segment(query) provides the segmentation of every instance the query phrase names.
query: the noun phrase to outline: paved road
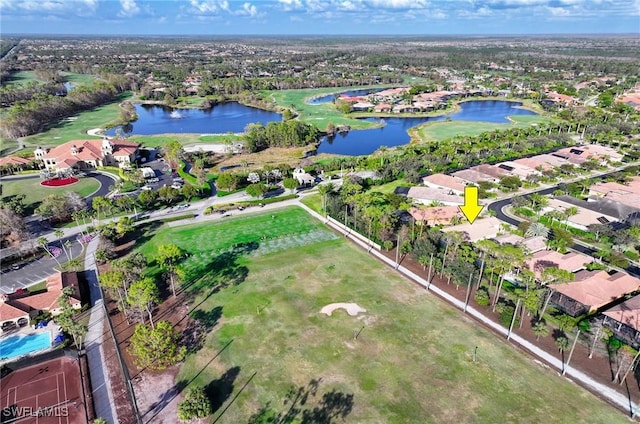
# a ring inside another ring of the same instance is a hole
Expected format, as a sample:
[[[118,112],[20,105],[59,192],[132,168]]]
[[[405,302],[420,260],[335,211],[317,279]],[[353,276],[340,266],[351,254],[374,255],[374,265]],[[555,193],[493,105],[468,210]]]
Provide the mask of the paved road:
[[[495,216],[502,221],[512,225],[517,226],[522,220],[518,219],[512,215],[506,214],[503,209],[511,204],[513,197],[519,196],[521,194],[517,194],[512,197],[502,199],[491,203],[486,207],[495,213]],[[597,250],[582,243],[574,243],[570,248],[576,251],[592,257],[596,257]],[[556,185],[556,186],[545,188],[535,191],[528,192],[525,196],[528,196],[534,193],[545,195],[551,194],[555,191],[559,189],[560,185]],[[640,267],[631,264],[624,270],[630,274],[640,278]],[[619,171],[619,168],[614,171],[610,171],[606,173],[595,176],[585,177],[585,179],[604,179],[609,175]]]

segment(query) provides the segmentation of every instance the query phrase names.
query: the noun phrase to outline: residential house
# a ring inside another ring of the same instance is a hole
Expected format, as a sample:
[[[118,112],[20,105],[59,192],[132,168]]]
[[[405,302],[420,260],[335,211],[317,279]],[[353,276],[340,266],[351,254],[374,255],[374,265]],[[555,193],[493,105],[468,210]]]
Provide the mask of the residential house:
[[[585,268],[585,266],[593,261],[592,257],[576,252],[572,252],[565,254],[550,250],[541,250],[533,254],[531,258],[527,259],[525,262],[528,268],[535,274],[538,279],[542,277],[542,271],[546,268],[555,267],[571,272],[576,272]]]
[[[518,246],[525,248],[527,252],[531,253],[535,253],[546,249],[546,239],[541,236],[537,236],[525,238],[514,234],[505,234],[507,235],[502,235],[495,238],[495,242],[496,241],[501,244],[510,244]]]
[[[587,313],[593,313],[604,308],[627,295],[640,290],[640,279],[633,277],[621,272],[617,272],[611,275],[604,271],[583,271],[576,275],[576,280],[565,284],[551,284],[550,286],[554,291],[549,302],[565,313],[575,317]]]
[[[640,296],[637,295],[617,305],[605,310],[603,313],[604,318],[603,323],[606,327],[613,331],[613,334],[618,338],[636,349],[640,349]]]
[[[100,140],[96,139],[90,140],[73,140],[55,147],[51,150],[47,151],[39,147],[34,151],[36,158],[42,160],[47,170],[51,172],[62,172],[77,171],[105,166],[117,166],[123,168],[127,168],[137,158],[138,154],[139,144],[123,140],[110,140],[106,138]]]
[[[449,190],[445,190],[428,187],[415,186],[410,188],[406,196],[414,201],[414,202],[427,205],[435,203],[442,205],[456,206],[464,204],[464,199],[462,196],[451,194]]]
[[[460,195],[464,194],[464,190],[466,185],[464,180],[461,179],[454,176],[439,173],[437,174],[433,174],[422,178],[422,183],[428,187],[445,190],[448,190],[450,194],[456,194]]]
[[[479,171],[478,172],[491,176],[493,178],[492,182],[497,182],[503,177],[509,175],[509,172],[495,165],[484,164],[478,165],[468,169]]]
[[[374,112],[379,113],[390,113],[393,107],[391,104],[385,103],[381,103],[374,106]]]
[[[606,199],[634,208],[640,207],[640,177],[634,177],[628,184],[621,184],[614,182],[605,182],[596,184],[590,187],[589,196],[594,196],[596,199],[604,197]]]
[[[486,218],[480,218],[475,221],[473,225],[468,223],[445,228],[441,231],[448,232],[460,232],[464,234],[464,239],[471,242],[475,242],[481,240],[494,238],[499,235],[502,231],[501,221],[495,217],[488,217]]]
[[[351,109],[353,111],[368,111],[372,109],[375,105],[369,102],[359,102],[352,104]]]
[[[295,178],[301,186],[313,185],[315,182],[315,177],[304,171],[304,169],[297,167],[299,168],[295,168],[292,174],[293,178]]]
[[[76,272],[59,272],[47,278],[46,283],[46,289],[40,292],[32,293],[25,290],[4,296],[0,300],[0,324],[3,329],[26,325],[28,321],[38,315],[42,311],[51,313],[54,317],[62,312],[62,306],[58,301],[64,288],[71,287],[73,294],[69,297],[69,301],[72,308],[77,309],[81,309],[81,290]]]
[[[464,181],[465,183],[476,184],[483,181],[497,182],[497,179],[487,174],[477,171],[479,170],[469,168],[455,172],[451,175],[455,177]]]
[[[415,207],[411,208],[409,212],[416,222],[430,226],[445,225],[449,225],[457,219],[462,218],[462,214],[457,206],[437,206],[439,207],[417,208]]]
[[[542,172],[547,171],[553,170],[554,167],[543,160],[538,158],[536,155],[532,157],[524,158],[514,160],[513,162],[519,165],[532,169]]]
[[[529,167],[522,164],[511,161],[507,161],[498,164],[497,167],[505,171],[509,174],[513,176],[517,176],[522,179],[525,179],[531,175],[541,175],[541,173],[534,168]]]
[[[543,213],[553,210],[563,212],[572,207],[576,208],[577,214],[568,217],[566,221],[566,225],[586,231],[588,230],[588,226],[594,224],[605,224],[618,221],[616,217],[611,216],[600,213],[571,204],[555,198],[548,199],[548,206],[543,209]]]

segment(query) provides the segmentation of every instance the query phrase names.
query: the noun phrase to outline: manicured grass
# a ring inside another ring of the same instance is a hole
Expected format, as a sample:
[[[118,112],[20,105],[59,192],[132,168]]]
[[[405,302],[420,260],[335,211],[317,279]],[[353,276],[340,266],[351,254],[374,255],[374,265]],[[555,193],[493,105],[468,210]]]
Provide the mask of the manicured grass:
[[[25,84],[31,81],[40,81],[36,76],[34,71],[17,71],[19,72],[12,73],[9,78],[8,84]]]
[[[337,110],[332,102],[313,105],[306,102],[313,97],[349,90],[382,87],[382,86],[370,87],[351,87],[312,89],[292,90],[288,90],[265,92],[265,97],[269,97],[273,99],[279,107],[290,108],[299,114],[299,119],[307,123],[315,125],[319,130],[325,130],[329,123],[336,125],[348,125],[353,129],[359,129],[374,128],[376,124],[366,121],[353,119],[344,115]]]
[[[218,134],[214,135],[204,135],[199,137],[199,141],[213,143],[220,143],[225,144],[223,143],[228,142],[243,141],[244,135],[242,134]]]
[[[97,78],[92,75],[83,74],[68,72],[61,72],[65,81],[73,84],[80,85],[87,85],[93,83]]]
[[[305,422],[303,411],[341,415],[349,422],[594,422],[610,423],[627,421],[623,415],[586,391],[557,376],[476,323],[463,318],[462,314],[424,292],[340,237],[317,240],[311,238],[288,249],[263,249],[269,242],[328,230],[295,207],[260,215],[246,216],[218,223],[162,229],[140,249],[150,256],[157,245],[171,241],[190,251],[189,266],[203,256],[202,279],[192,286],[196,315],[213,328],[197,352],[188,356],[176,379],[207,387],[220,402],[215,418],[228,406],[219,422],[232,423],[245,422],[263,406],[269,415],[290,413],[291,422]],[[331,317],[318,313],[323,306],[333,302],[355,302],[368,311],[355,318],[338,309]],[[473,361],[473,350],[478,347],[477,363]],[[229,247],[242,242],[245,249]],[[296,393],[309,395],[304,401]]]
[[[131,94],[122,94],[117,101],[80,113],[74,117],[66,118],[61,122],[47,131],[24,138],[27,145],[35,148],[37,146],[55,146],[74,139],[89,139],[94,137],[87,135],[87,130],[95,128],[103,128],[107,125],[118,120],[120,112],[119,103],[129,98]]]
[[[95,191],[100,187],[100,183],[95,178],[83,177],[76,184],[60,187],[44,187],[40,185],[41,178],[36,178],[21,180],[4,179],[2,183],[3,197],[8,197],[13,195],[24,194],[26,199],[24,201],[26,205],[39,203],[47,196],[53,194],[63,194],[72,191],[78,193],[81,197],[86,197]]]
[[[422,125],[418,127],[411,133],[414,139],[417,137],[419,141],[425,142],[442,140],[458,136],[475,136],[487,131],[502,130],[510,128],[523,128],[531,126],[534,123],[542,123],[551,122],[550,118],[544,116],[522,115],[516,115],[509,117],[513,122],[510,124],[505,124],[485,122],[465,121],[439,121]]]
[[[304,197],[299,201],[316,212],[322,215],[322,199],[319,193],[308,195]]]

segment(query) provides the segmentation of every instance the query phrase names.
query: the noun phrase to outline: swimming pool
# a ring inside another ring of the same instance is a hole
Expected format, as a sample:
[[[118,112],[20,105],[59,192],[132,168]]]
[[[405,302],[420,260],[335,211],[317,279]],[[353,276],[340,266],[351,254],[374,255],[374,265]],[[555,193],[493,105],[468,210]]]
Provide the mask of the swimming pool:
[[[50,332],[47,331],[39,334],[29,335],[14,335],[0,339],[0,360],[15,358],[32,352],[48,348],[51,346],[51,339]]]

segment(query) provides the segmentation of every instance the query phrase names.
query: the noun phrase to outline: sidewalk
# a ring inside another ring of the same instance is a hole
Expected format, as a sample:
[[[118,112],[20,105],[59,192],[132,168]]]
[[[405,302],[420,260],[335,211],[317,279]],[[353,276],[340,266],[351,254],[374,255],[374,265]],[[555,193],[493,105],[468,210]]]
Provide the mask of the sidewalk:
[[[94,406],[96,417],[104,418],[109,423],[117,424],[117,416],[108,371],[105,367],[105,354],[102,346],[103,340],[106,336],[104,307],[98,283],[97,268],[93,254],[97,248],[99,241],[99,237],[95,237],[87,246],[84,265],[86,278],[90,289],[91,309],[88,332],[85,339],[85,348],[88,362]]]

